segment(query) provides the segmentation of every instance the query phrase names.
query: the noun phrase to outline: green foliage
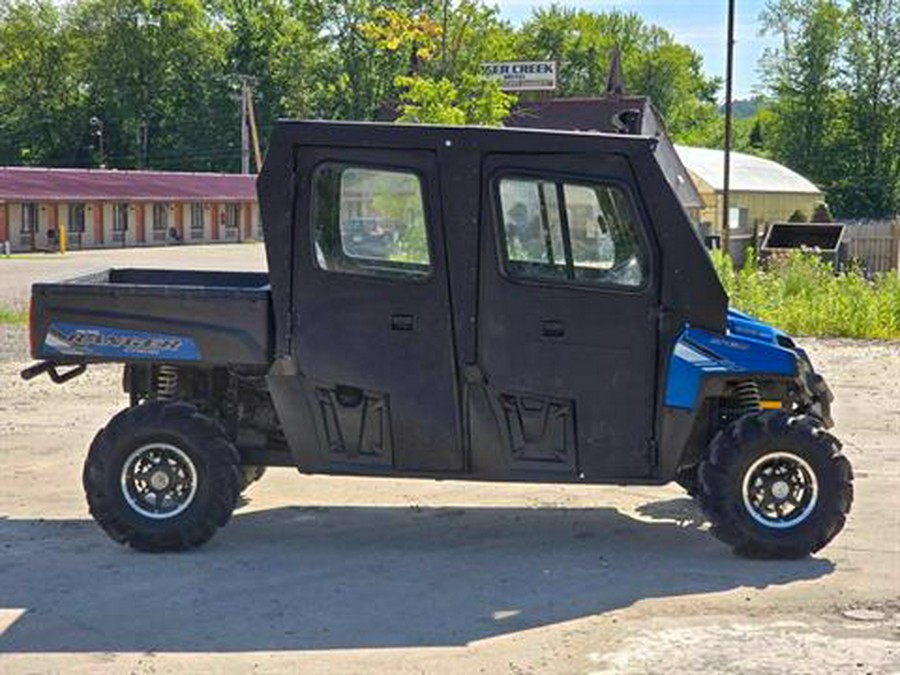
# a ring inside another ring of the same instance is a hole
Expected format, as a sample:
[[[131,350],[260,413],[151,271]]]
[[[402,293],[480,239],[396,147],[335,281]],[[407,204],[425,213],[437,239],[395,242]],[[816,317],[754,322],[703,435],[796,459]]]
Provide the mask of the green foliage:
[[[453,125],[466,124],[499,126],[508,116],[515,97],[501,91],[498,84],[483,77],[479,74],[465,74],[457,85],[444,77],[438,79],[422,77],[399,76],[396,83],[404,89],[400,95],[402,103],[399,122],[427,123]]]
[[[780,48],[768,50],[761,64],[765,83],[771,94],[771,116],[764,128],[766,150],[775,159],[800,172],[824,188],[839,217],[890,216],[900,210],[900,0],[769,0],[762,18],[766,32],[780,39]]]
[[[499,27],[493,12],[478,11],[477,3],[463,2],[452,22],[448,19],[446,36],[443,27],[425,13],[411,14],[396,10],[381,10],[376,15],[376,20],[362,27],[364,33],[378,48],[391,52],[406,51],[409,55],[408,74],[396,77],[394,82],[398,89],[400,122],[428,123],[454,125],[462,124],[501,125],[509,114],[516,97],[501,91],[498,83],[485,77],[481,70],[481,59],[463,58],[460,49],[463,39],[477,51],[477,46],[486,42],[487,36]]]
[[[826,223],[835,222],[829,208],[826,203],[820,203],[816,205],[811,218],[811,222],[820,223]]]
[[[716,118],[715,94],[720,84],[719,79],[704,76],[701,56],[689,46],[677,43],[669,32],[657,26],[646,24],[637,14],[618,11],[598,12],[570,9],[556,4],[546,9],[537,9],[516,34],[516,52],[521,58],[552,59],[562,64],[559,77],[559,96],[596,96],[605,90],[612,50],[615,46],[621,49],[623,70],[628,93],[648,95],[665,118],[669,130],[678,141],[684,141]]]
[[[61,7],[49,0],[0,2],[0,161],[11,164],[53,164],[88,160],[82,144],[87,130],[86,94],[79,87],[83,65],[80,38]]]
[[[94,146],[96,159],[114,166],[208,168],[216,157],[208,139],[231,135],[227,130],[234,126],[233,115],[222,120],[217,104],[230,93],[220,74],[225,56],[224,36],[213,25],[200,0],[171,0],[161,3],[144,0],[84,0],[72,5],[70,23],[79,36],[83,84],[87,110],[103,124],[104,153],[100,157],[98,141]]]
[[[482,61],[513,59],[555,59],[560,63],[558,96],[598,95],[604,91],[612,48],[620,48],[628,93],[650,95],[677,143],[721,148],[725,124],[716,100],[720,79],[705,76],[698,52],[631,12],[572,9],[559,4],[536,10],[518,29],[499,19],[499,10],[484,0],[447,2],[435,0],[0,0],[0,165],[97,166],[200,170],[237,170],[239,163],[239,79],[250,79],[263,142],[278,117],[369,120],[398,110],[402,120],[442,123],[500,124],[515,100],[481,74]],[[762,19],[766,31],[779,39],[779,48],[768,51],[761,66],[768,95],[735,106],[734,149],[779,160],[822,186],[837,217],[882,217],[900,211],[900,0],[769,0]]]
[[[835,275],[832,266],[814,255],[798,251],[770,262],[767,267],[760,267],[751,254],[743,269],[735,270],[730,258],[719,251],[713,251],[713,261],[733,307],[795,335],[891,339],[900,338],[900,277],[896,272],[880,275],[870,282],[857,268]]]
[[[611,46],[620,44],[629,92],[651,95],[677,137],[698,133],[715,122],[716,79],[704,78],[698,53],[633,14],[552,9],[538,10],[518,30],[500,19],[498,9],[482,0],[459,0],[445,4],[442,0],[70,0],[0,0],[0,164],[29,164],[206,170],[237,170],[239,161],[239,80],[249,78],[263,140],[278,117],[369,120],[398,107],[403,119],[443,123],[500,124],[516,100],[482,75],[483,61],[523,58],[555,58],[563,62],[561,95],[598,95],[604,90]]]
[[[23,309],[19,309],[6,306],[0,306],[0,325],[11,325],[28,324],[28,311]]]
[[[810,221],[806,214],[801,210],[797,208],[788,218],[788,223],[806,223]]]

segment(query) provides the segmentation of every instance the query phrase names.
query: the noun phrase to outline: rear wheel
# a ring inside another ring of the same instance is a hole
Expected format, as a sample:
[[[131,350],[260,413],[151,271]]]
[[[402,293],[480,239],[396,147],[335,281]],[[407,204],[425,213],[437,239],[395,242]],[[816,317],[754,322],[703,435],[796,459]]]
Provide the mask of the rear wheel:
[[[143,551],[176,551],[198,546],[211,538],[217,529],[227,523],[235,506],[239,492],[238,453],[223,429],[216,421],[198,412],[194,406],[183,403],[150,402],[121,411],[94,439],[84,467],[83,480],[90,511],[96,521],[113,540]]]
[[[853,500],[852,469],[840,450],[840,443],[823,429],[815,418],[804,416],[790,416],[781,412],[762,412],[744,416],[718,434],[711,444],[708,458],[701,464],[699,489],[701,505],[712,523],[712,534],[731,546],[740,555],[757,558],[797,558],[818,551],[830,542],[842,529]]]

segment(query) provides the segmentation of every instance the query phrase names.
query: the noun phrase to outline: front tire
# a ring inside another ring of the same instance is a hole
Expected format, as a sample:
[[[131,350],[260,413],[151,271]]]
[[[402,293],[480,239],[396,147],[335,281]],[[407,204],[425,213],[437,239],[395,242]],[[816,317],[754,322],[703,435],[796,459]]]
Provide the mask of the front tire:
[[[839,441],[825,431],[815,418],[803,415],[791,416],[783,412],[768,411],[746,415],[719,432],[710,445],[709,455],[700,466],[700,503],[712,524],[712,534],[732,547],[737,554],[753,558],[800,558],[820,550],[842,530],[853,499],[853,474],[849,462],[841,453]]]
[[[149,402],[125,410],[117,414],[94,438],[84,467],[83,482],[91,514],[100,526],[113,540],[142,551],[156,552],[185,550],[205,543],[229,520],[239,495],[239,453],[222,428],[215,420],[198,412],[197,407],[184,403]]]

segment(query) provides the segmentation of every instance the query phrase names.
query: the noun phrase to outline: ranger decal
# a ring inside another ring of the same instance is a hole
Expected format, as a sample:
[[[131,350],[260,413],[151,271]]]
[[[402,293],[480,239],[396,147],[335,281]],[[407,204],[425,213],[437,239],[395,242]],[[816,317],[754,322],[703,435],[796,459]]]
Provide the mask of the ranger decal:
[[[44,347],[49,353],[65,355],[81,355],[108,358],[194,360],[201,360],[200,352],[193,339],[181,336],[95,326],[55,322],[50,325],[44,341]]]

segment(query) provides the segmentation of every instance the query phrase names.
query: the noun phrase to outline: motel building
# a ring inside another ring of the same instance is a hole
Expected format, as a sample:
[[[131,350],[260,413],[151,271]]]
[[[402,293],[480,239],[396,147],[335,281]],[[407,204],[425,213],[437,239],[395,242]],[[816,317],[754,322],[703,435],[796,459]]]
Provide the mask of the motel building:
[[[59,250],[59,232],[65,229],[68,249],[76,249],[232,242],[263,239],[255,186],[255,175],[232,174],[0,167],[0,247],[8,241],[13,252]]]

